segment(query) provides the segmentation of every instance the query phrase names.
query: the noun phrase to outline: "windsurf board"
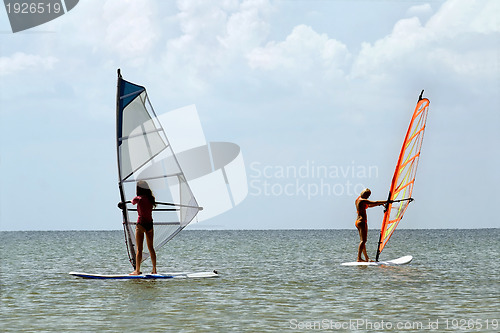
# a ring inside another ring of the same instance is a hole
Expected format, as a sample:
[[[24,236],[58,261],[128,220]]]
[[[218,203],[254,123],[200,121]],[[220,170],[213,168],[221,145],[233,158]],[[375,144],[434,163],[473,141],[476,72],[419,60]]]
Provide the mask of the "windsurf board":
[[[216,270],[211,272],[177,272],[173,273],[151,274],[132,275],[124,274],[99,274],[76,272],[70,272],[69,274],[77,277],[93,279],[162,279],[197,278],[207,278],[220,277]]]
[[[411,262],[413,258],[411,255],[407,255],[396,259],[386,261],[370,262],[346,262],[341,264],[341,265],[346,266],[375,266],[388,265],[386,266],[395,265],[400,265],[407,264]]]

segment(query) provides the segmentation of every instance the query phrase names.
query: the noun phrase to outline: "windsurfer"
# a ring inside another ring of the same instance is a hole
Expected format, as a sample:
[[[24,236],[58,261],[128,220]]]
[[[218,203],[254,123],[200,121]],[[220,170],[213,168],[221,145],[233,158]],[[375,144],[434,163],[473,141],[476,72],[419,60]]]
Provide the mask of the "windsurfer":
[[[128,275],[140,275],[141,273],[140,268],[142,260],[142,255],[144,239],[144,235],[146,235],[146,240],[153,267],[151,274],[157,274],[156,263],[156,254],[153,245],[154,232],[153,225],[152,211],[156,204],[155,198],[147,182],[138,180],[136,190],[136,197],[133,198],[131,202],[133,205],[137,205],[138,220],[137,221],[135,234],[137,247],[136,256],[136,269]],[[119,203],[119,207],[123,209],[123,204]]]
[[[359,232],[360,237],[360,241],[358,249],[357,262],[366,262],[371,261],[367,255],[366,246],[367,236],[368,230],[366,209],[372,207],[384,205],[389,201],[373,201],[367,200],[371,194],[371,192],[368,188],[363,190],[355,201],[358,216],[355,224]],[[362,253],[366,259],[364,261],[362,258]]]

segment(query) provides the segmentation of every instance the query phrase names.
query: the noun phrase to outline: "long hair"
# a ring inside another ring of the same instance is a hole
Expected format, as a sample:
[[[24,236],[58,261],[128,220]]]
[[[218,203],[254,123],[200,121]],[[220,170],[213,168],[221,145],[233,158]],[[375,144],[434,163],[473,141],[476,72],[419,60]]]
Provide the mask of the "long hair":
[[[151,202],[154,208],[155,206],[156,208],[156,203],[155,198],[147,182],[142,180],[137,182],[136,193],[137,196],[143,196],[148,198]]]

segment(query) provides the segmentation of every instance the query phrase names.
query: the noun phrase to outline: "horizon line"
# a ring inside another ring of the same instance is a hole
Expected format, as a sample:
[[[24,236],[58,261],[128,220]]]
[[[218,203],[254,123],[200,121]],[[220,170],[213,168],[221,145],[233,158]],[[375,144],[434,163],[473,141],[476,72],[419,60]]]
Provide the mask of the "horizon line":
[[[259,229],[222,229],[200,228],[195,228],[193,229],[184,229],[183,232],[188,231],[334,231],[332,230],[341,231],[346,230],[353,231],[357,230],[350,228],[331,228],[327,229],[323,228],[317,228],[283,229],[279,228]],[[120,231],[124,231],[121,229],[49,229],[45,230],[0,230],[0,232],[75,232],[79,231],[86,232],[101,232]],[[481,230],[496,229],[500,229],[499,227],[484,227],[482,228],[406,228],[398,229],[399,231],[406,230]],[[381,229],[372,228],[368,231],[380,231]]]

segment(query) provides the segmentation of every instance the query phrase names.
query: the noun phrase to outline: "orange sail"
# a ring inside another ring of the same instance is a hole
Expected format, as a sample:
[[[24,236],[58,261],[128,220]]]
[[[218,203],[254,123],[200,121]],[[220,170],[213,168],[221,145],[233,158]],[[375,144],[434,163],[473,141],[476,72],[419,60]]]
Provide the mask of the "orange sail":
[[[420,156],[420,153],[423,140],[428,110],[430,102],[427,98],[422,98],[423,89],[411,119],[398,160],[393,177],[389,193],[388,199],[394,202],[386,205],[377,252],[376,259],[378,261],[379,256],[401,220],[410,202],[413,200],[411,196],[415,179],[416,171]]]

